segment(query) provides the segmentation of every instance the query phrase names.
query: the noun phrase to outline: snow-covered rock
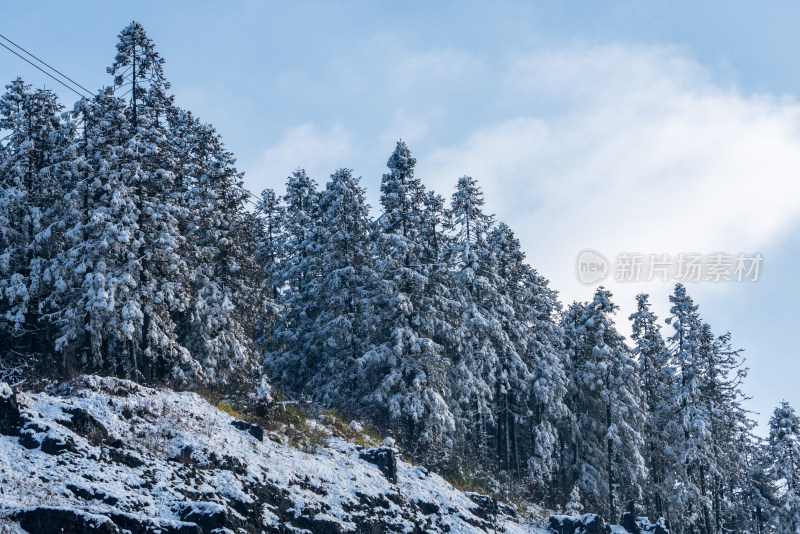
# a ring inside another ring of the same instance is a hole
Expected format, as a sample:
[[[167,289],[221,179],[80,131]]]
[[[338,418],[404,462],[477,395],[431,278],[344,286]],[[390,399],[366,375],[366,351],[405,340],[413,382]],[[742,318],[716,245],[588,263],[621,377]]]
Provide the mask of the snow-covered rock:
[[[382,447],[368,451],[334,437],[313,455],[267,439],[258,439],[257,431],[213,407],[197,394],[150,389],[121,379],[83,376],[47,393],[1,392],[0,399],[15,399],[18,409],[17,431],[0,436],[0,530],[23,528],[29,532],[71,531],[132,532],[262,532],[269,533],[304,532],[327,533],[350,532],[543,532],[512,517],[513,509],[495,504],[489,507],[479,498],[458,491],[436,474],[402,461],[394,448]],[[386,466],[376,465],[376,458],[394,463],[392,476],[387,476]]]

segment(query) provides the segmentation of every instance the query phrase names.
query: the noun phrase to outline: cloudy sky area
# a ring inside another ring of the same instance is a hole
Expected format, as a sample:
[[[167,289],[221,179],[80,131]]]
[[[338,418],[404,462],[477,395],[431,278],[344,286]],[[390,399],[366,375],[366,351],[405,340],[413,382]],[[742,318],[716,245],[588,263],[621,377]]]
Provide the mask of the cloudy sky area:
[[[731,330],[735,346],[744,348],[751,374],[744,386],[761,423],[783,398],[800,408],[800,365],[794,339],[800,270],[800,102],[800,35],[796,30],[800,4],[774,1],[767,6],[744,2],[518,2],[157,2],[42,2],[33,10],[18,2],[5,7],[0,32],[91,89],[111,82],[103,69],[112,62],[117,32],[133,19],[141,22],[162,53],[178,104],[216,126],[246,174],[246,184],[255,194],[268,186],[281,191],[287,174],[302,166],[322,184],[337,167],[351,167],[362,177],[372,205],[377,206],[380,177],[397,138],[406,140],[418,160],[417,173],[428,186],[449,197],[458,176],[476,176],[485,191],[488,209],[515,229],[533,266],[546,275],[565,301],[590,299],[594,288],[580,284],[575,275],[576,253],[590,247],[613,259],[618,253],[760,252],[764,258],[757,283],[696,283],[689,287],[704,317],[718,333]],[[606,281],[621,308],[617,323],[627,335],[634,294],[647,291],[664,317],[672,282],[620,283]],[[55,89],[69,106],[76,97],[0,48],[0,73],[5,83],[19,74],[31,84]]]

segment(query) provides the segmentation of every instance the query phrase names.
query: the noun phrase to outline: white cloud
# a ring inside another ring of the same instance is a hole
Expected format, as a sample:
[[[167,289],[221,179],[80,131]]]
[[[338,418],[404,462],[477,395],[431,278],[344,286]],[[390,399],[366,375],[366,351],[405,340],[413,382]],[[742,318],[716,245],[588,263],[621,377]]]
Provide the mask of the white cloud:
[[[549,100],[558,111],[542,115],[525,115],[480,128],[463,144],[435,151],[426,161],[420,161],[421,175],[442,180],[430,184],[439,191],[449,191],[455,177],[468,173],[478,179],[487,195],[487,206],[518,233],[531,263],[547,275],[566,300],[589,298],[592,293],[573,276],[576,252],[590,246],[612,257],[625,250],[652,253],[757,251],[794,224],[800,211],[800,105],[792,100],[760,95],[745,95],[714,83],[703,68],[673,48],[611,46],[577,47],[516,58],[502,76],[498,98],[505,109],[525,109],[531,99]],[[672,284],[622,285],[609,282],[626,317],[634,294],[645,289],[663,304]],[[703,284],[692,290],[695,295],[732,288]]]
[[[317,180],[323,187],[330,175],[336,169],[346,165],[352,158],[353,150],[352,135],[343,127],[338,125],[322,128],[313,124],[308,123],[295,126],[287,130],[276,144],[264,151],[257,166],[247,174],[253,180],[257,180],[259,184],[251,185],[251,190],[258,191],[269,186],[281,192],[284,188],[286,178],[297,168],[304,168],[310,176]]]

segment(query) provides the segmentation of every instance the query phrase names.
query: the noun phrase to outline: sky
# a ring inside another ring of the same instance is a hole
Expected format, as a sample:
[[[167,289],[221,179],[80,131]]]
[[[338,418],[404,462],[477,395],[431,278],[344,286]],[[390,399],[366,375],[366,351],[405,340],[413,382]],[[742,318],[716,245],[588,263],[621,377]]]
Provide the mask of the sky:
[[[613,280],[619,254],[731,254],[762,255],[757,281],[690,282],[687,288],[716,333],[731,332],[734,346],[742,348],[750,373],[743,386],[762,433],[774,406],[786,399],[800,410],[800,361],[795,344],[795,306],[800,296],[800,52],[800,4],[793,2],[692,1],[392,2],[163,2],[40,2],[32,9],[19,1],[4,6],[0,32],[83,85],[96,90],[112,82],[104,70],[113,60],[117,33],[134,19],[143,25],[162,56],[177,104],[215,126],[237,159],[248,189],[257,194],[267,187],[282,191],[287,175],[301,166],[322,185],[338,167],[353,168],[377,211],[381,174],[398,138],[407,142],[417,160],[417,177],[448,199],[459,176],[475,176],[486,195],[486,208],[514,229],[531,264],[548,278],[565,303],[590,299],[596,287],[579,282],[575,258],[586,248],[602,253],[612,270],[604,283],[615,295],[618,328],[627,334],[637,292],[649,293],[659,316],[667,316],[674,278],[636,283]],[[0,78],[5,84],[19,75],[30,84],[55,90],[69,108],[77,97],[5,50],[0,48]]]

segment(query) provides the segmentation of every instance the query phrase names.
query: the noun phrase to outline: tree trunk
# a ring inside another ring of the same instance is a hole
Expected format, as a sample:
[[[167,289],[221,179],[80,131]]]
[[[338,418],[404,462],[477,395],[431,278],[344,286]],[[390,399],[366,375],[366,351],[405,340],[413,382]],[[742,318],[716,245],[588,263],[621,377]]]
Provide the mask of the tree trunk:
[[[608,481],[609,513],[609,521],[614,521],[616,516],[615,509],[613,485],[613,474],[612,469],[613,463],[612,459],[613,453],[613,443],[610,437],[607,440],[607,459]],[[607,429],[609,429],[611,425],[611,404],[607,403],[606,407],[607,423]]]

